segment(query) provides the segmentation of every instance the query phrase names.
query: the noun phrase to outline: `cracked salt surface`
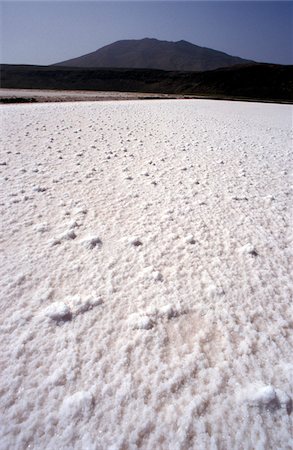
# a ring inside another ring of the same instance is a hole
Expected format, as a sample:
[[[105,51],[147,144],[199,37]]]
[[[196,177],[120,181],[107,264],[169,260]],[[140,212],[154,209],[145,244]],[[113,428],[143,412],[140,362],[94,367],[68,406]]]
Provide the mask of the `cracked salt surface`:
[[[0,449],[47,449],[122,450],[139,448],[148,450],[231,449],[292,449],[292,385],[293,373],[292,308],[292,181],[289,176],[292,165],[292,106],[191,100],[19,105],[1,105],[2,123],[0,170],[3,179],[0,192],[1,228],[1,302]]]

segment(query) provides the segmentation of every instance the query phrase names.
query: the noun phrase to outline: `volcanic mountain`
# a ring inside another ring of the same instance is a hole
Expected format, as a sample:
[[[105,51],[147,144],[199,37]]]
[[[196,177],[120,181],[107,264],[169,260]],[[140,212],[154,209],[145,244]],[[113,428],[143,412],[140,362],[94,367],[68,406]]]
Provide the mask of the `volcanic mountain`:
[[[103,47],[91,53],[55,64],[57,66],[84,68],[134,68],[157,69],[172,71],[204,71],[241,64],[251,63],[252,61],[247,60],[208,48],[198,46],[183,40],[176,42],[163,41],[155,39],[146,38],[139,40],[122,40]]]

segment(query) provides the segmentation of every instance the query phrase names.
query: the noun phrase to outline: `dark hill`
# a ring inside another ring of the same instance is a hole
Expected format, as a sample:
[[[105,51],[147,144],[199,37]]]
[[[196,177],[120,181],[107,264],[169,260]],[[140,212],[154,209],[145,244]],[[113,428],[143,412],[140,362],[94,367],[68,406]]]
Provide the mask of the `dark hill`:
[[[204,71],[251,62],[222,52],[211,49],[198,46],[182,40],[177,42],[162,41],[155,39],[146,38],[141,40],[121,40],[101,48],[89,54],[55,64],[57,66],[87,68],[139,68],[156,69],[172,71]]]
[[[293,66],[288,66],[265,64],[250,64],[204,72],[170,72],[147,69],[86,69],[38,66],[1,65],[1,88],[8,88],[45,89],[86,90],[155,93],[187,94],[217,98],[281,101],[292,102],[293,84]]]

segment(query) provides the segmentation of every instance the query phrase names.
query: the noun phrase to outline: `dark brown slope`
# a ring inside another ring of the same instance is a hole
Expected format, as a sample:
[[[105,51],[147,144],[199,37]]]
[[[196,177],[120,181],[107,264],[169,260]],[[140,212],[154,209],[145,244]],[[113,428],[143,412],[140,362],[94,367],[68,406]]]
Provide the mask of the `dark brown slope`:
[[[141,40],[124,40],[115,42],[89,54],[55,64],[55,66],[90,68],[104,68],[108,67],[113,68],[141,68],[156,69],[172,71],[201,71],[212,70],[223,67],[229,67],[238,64],[252,62],[240,58],[228,55],[222,52],[198,46],[185,41],[171,42],[145,38]]]
[[[21,66],[1,65],[1,87],[6,88],[51,89],[110,91],[181,94],[190,94],[218,98],[230,98],[293,102],[293,66],[287,66],[264,64],[254,64],[252,65],[244,65],[204,72],[170,72],[147,69],[84,69],[36,66]]]

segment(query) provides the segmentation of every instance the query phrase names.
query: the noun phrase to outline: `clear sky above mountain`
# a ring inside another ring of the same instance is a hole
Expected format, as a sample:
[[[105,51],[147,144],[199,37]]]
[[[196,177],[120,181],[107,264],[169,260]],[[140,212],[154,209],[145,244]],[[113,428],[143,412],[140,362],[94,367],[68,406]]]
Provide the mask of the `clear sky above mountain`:
[[[147,37],[173,41],[185,40],[200,46],[208,47],[248,59],[258,61],[285,64],[293,64],[292,44],[293,14],[293,3],[280,1],[259,2],[239,1],[192,2],[176,1],[167,2],[147,1],[119,2],[73,1],[36,1],[32,2],[22,1],[3,1],[1,5],[1,62],[20,64],[51,64],[91,52],[103,46],[122,39],[139,39]]]

